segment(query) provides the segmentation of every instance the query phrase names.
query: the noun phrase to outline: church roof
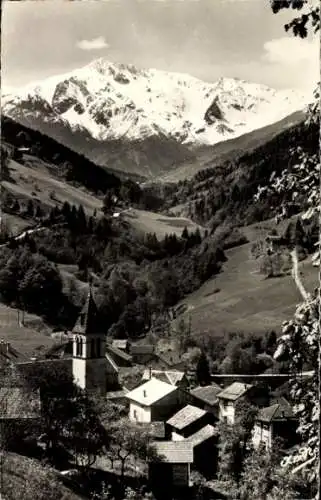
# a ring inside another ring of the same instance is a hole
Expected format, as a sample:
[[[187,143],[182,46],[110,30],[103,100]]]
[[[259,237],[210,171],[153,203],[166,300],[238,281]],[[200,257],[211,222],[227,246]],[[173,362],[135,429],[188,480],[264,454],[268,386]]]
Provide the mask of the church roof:
[[[96,333],[99,333],[99,315],[97,307],[95,302],[93,298],[91,287],[90,288],[85,303],[81,311],[75,324],[73,329],[73,333],[88,335]]]

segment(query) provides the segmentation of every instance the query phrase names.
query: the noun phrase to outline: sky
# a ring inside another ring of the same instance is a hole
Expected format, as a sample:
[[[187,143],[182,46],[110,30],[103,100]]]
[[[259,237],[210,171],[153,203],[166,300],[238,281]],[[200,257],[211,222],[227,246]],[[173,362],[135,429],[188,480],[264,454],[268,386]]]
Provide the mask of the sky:
[[[221,77],[236,77],[250,81],[265,84],[277,89],[293,88],[305,91],[314,88],[319,78],[319,50],[317,39],[301,40],[284,31],[284,24],[293,17],[293,11],[286,10],[277,14],[272,13],[269,0],[98,0],[76,1],[56,0],[30,1],[26,0],[21,2],[3,1],[1,39],[2,87],[7,88],[17,87],[58,74],[62,74],[83,66],[95,59],[102,57],[114,62],[131,63],[143,68],[150,68],[187,73],[212,83]]]

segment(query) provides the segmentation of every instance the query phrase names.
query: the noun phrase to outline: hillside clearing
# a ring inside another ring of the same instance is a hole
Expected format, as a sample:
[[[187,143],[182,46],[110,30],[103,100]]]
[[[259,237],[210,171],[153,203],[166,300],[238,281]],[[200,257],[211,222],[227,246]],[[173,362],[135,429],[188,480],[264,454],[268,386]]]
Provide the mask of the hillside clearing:
[[[11,160],[9,166],[12,181],[4,181],[3,186],[16,195],[31,198],[52,207],[67,201],[71,204],[77,205],[81,204],[90,216],[94,210],[100,210],[102,204],[101,200],[88,192],[83,188],[77,188],[65,182],[54,177],[49,170],[57,168],[34,157],[28,156],[24,165]]]
[[[138,231],[145,233],[156,233],[156,235],[159,239],[163,239],[166,234],[174,233],[180,237],[185,226],[189,230],[187,231],[194,232],[198,227],[201,232],[204,232],[204,228],[187,218],[177,217],[171,217],[149,211],[134,209],[126,210],[121,214],[123,219],[127,221],[132,227]]]
[[[246,244],[226,251],[227,261],[223,266],[222,272],[207,282],[183,301],[187,308],[185,316],[191,315],[192,334],[199,336],[206,334],[216,336],[226,332],[264,333],[270,330],[280,331],[282,322],[288,319],[293,315],[296,306],[302,299],[294,280],[291,275],[266,279],[258,271],[258,262],[250,256],[251,244],[265,233],[271,223],[261,223],[241,229],[251,241]],[[303,274],[302,279],[307,291],[312,291],[318,284],[318,274],[316,268],[312,267],[311,258],[307,259],[299,264],[300,270]]]

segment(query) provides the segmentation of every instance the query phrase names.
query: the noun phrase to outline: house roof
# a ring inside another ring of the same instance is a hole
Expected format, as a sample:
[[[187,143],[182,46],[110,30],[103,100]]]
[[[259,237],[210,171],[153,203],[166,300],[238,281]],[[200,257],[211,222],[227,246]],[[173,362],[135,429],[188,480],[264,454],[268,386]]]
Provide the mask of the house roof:
[[[19,387],[0,387],[0,419],[19,419],[38,418],[40,415],[40,396],[39,391],[32,392]]]
[[[187,438],[186,441],[187,441],[192,443],[194,447],[204,442],[210,438],[218,435],[218,432],[216,428],[211,425],[206,425],[206,426]]]
[[[222,391],[221,387],[214,383],[210,385],[197,387],[194,389],[190,391],[190,394],[196,398],[210,405],[213,405],[218,401],[217,394]]]
[[[235,401],[242,396],[246,394],[247,391],[253,387],[253,385],[239,382],[235,382],[230,385],[217,394],[217,397],[221,399],[225,399],[233,401]]]
[[[89,287],[88,294],[84,305],[80,313],[73,329],[73,333],[88,335],[98,333],[99,327],[99,315],[97,307],[95,302],[93,298],[91,287]]]
[[[185,428],[205,415],[206,411],[199,408],[191,405],[187,405],[168,420],[167,423],[168,424],[176,429],[181,430]]]
[[[132,356],[125,352],[110,344],[107,344],[106,346],[106,350],[112,354],[113,354],[119,357],[125,361],[127,362],[131,362],[132,360]]]
[[[128,345],[128,340],[126,339],[114,339],[112,342],[112,346],[117,348],[120,349],[126,349]]]
[[[153,345],[145,344],[140,344],[136,345],[131,345],[130,348],[130,353],[134,355],[141,355],[150,354],[154,354],[155,350],[155,348]]]
[[[150,406],[169,394],[178,389],[174,386],[159,380],[155,378],[153,378],[138,387],[127,393],[126,397],[129,399],[145,406]]]
[[[146,369],[143,374],[142,380],[148,380],[150,379],[150,375],[155,378],[168,383],[172,385],[176,385],[184,378],[185,374],[184,372],[180,371],[172,370],[174,371],[162,370],[153,370]]]
[[[273,401],[272,402],[273,404],[267,407],[260,409],[256,418],[258,421],[265,422],[270,422],[281,419],[280,420],[284,419],[293,418],[294,414],[290,404],[288,402],[284,397],[280,397]]]
[[[157,454],[163,462],[172,463],[184,463],[188,464],[193,462],[193,447],[192,443],[185,441],[162,441],[158,442],[153,442],[152,444]]]
[[[129,391],[125,388],[123,387],[122,389],[115,391],[111,391],[107,392],[106,397],[107,400],[116,400],[125,397]]]
[[[114,372],[119,372],[119,369],[117,365],[109,354],[106,351],[105,356],[107,361],[112,368],[113,368]]]
[[[12,363],[26,361],[29,359],[24,355],[22,354],[18,351],[8,342],[1,340],[0,343],[0,363]]]

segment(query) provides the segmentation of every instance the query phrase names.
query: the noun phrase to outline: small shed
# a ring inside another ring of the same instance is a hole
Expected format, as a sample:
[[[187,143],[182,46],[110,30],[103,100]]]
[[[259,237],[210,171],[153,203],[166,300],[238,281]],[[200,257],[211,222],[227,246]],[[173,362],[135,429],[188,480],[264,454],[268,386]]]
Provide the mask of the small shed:
[[[153,447],[159,459],[153,458],[149,464],[149,479],[153,490],[158,492],[163,491],[166,489],[170,491],[173,488],[187,488],[191,486],[190,477],[190,467],[193,462],[193,447],[192,443],[186,442],[162,441],[164,442],[153,442]]]
[[[218,437],[218,430],[213,426],[208,424],[187,438],[186,441],[192,443],[194,456],[193,467],[204,475],[208,479],[213,478],[217,471],[218,457],[218,449],[217,445]]]

